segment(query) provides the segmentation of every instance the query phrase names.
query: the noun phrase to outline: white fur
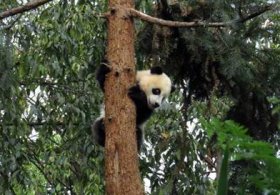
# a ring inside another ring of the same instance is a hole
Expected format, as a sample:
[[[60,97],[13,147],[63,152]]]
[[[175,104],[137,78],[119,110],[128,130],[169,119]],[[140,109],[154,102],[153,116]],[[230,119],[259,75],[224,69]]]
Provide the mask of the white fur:
[[[144,70],[142,71],[138,71],[136,77],[136,79],[140,87],[145,93],[147,97],[148,105],[150,108],[154,108],[154,106],[156,103],[160,106],[161,105],[164,98],[169,96],[171,89],[172,86],[170,78],[164,73],[160,74],[151,74],[150,70]],[[162,92],[158,95],[153,94],[152,91],[153,88],[159,88]]]
[[[93,138],[94,143],[98,143],[98,136],[99,138],[98,132],[97,121],[98,121],[104,118],[105,116],[105,105],[103,102],[102,105],[100,107],[100,115],[94,122],[91,126],[91,127]]]

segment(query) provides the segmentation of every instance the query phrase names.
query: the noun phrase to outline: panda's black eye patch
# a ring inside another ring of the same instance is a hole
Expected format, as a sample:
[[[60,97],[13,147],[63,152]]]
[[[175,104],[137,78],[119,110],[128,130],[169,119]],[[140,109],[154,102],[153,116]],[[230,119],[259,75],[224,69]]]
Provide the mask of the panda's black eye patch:
[[[162,91],[158,88],[154,88],[153,87],[152,92],[154,95],[159,95],[161,92]]]

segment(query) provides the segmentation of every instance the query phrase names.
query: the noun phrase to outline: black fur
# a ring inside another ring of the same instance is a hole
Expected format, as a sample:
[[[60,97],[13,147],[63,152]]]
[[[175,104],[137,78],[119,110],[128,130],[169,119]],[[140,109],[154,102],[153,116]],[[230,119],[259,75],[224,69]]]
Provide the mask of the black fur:
[[[133,101],[136,107],[136,123],[137,127],[145,122],[151,115],[153,111],[153,110],[148,107],[148,104],[146,94],[140,89],[139,85],[135,85],[129,89],[128,95]]]
[[[135,85],[129,89],[128,95],[132,100],[134,103],[136,107],[136,131],[137,141],[138,151],[140,151],[143,139],[143,131],[140,126],[150,117],[153,111],[153,110],[148,107],[147,98],[145,93],[140,89],[139,85]],[[104,147],[105,145],[105,128],[103,120],[103,118],[100,118],[94,122],[92,129],[94,131],[93,133],[95,141],[100,145]],[[106,78],[106,74],[110,72],[110,68],[104,64],[103,63],[97,71],[96,78],[97,79],[102,90],[104,93],[104,83]]]
[[[94,124],[93,125],[92,129],[94,130],[94,138],[97,143],[102,146],[105,147],[105,127],[104,123],[103,118],[99,118],[101,119],[96,120]],[[143,139],[143,135],[142,130],[140,127],[137,127],[136,133],[137,139],[137,145],[138,151],[140,151]]]
[[[94,130],[93,135],[96,142],[100,145],[104,147],[105,145],[105,128],[103,118],[99,118],[99,119],[95,121],[92,127],[92,130]]]
[[[103,118],[99,118],[101,119],[96,120],[92,127],[93,133],[94,138],[97,144],[102,145],[100,146],[105,147],[105,127]],[[141,128],[137,126],[136,129],[137,146],[138,152],[140,151],[143,140],[143,133]]]
[[[100,86],[103,92],[104,92],[104,85],[106,77],[107,74],[111,71],[109,67],[108,66],[107,60],[103,60],[100,67],[98,69],[96,73],[96,78],[99,83]]]
[[[152,75],[153,74],[161,75],[163,72],[162,68],[158,66],[154,66],[156,67],[152,67],[150,70]]]
[[[151,115],[153,111],[153,110],[148,107],[147,97],[145,93],[141,90],[139,85],[137,84],[130,88],[128,92],[128,96],[131,98],[134,103],[136,107],[136,130],[137,142],[138,150],[139,152],[143,141],[143,131],[141,127],[141,126]],[[99,118],[101,119],[96,120],[93,126],[93,133],[95,137],[94,138],[97,143],[104,147],[105,143],[105,128],[103,120],[103,118]],[[110,72],[110,68],[105,64],[107,63],[102,63],[96,74],[96,78],[98,81],[100,86],[104,93],[104,83],[106,78],[106,74]],[[157,74],[159,75],[163,73],[161,67],[152,67],[150,71],[151,71],[151,74]]]

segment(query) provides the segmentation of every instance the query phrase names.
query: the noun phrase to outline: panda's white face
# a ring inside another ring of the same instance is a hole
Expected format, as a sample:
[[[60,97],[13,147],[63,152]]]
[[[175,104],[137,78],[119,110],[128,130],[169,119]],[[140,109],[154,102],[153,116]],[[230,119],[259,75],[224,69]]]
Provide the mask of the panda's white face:
[[[143,90],[147,96],[147,100],[148,106],[150,109],[154,109],[160,106],[166,97],[168,97],[171,91],[171,87],[172,87],[170,78],[165,74],[164,73],[160,74],[151,74],[149,70],[147,71],[138,71],[137,74],[137,78],[136,76],[137,81],[140,86],[141,90]]]
[[[147,94],[147,99],[148,105],[150,109],[154,109],[161,106],[162,103],[165,98],[161,92],[161,89],[157,88],[152,88],[149,94]]]

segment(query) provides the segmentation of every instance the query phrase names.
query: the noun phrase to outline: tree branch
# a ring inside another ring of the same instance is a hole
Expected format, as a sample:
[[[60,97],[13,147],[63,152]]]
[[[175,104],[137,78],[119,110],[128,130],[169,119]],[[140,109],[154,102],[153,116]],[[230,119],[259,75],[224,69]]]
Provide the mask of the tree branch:
[[[51,126],[51,125],[64,127],[68,125],[68,123],[66,122],[52,122],[45,121],[41,122],[30,122],[22,123],[24,122],[20,123],[21,124],[25,124],[30,127],[35,127],[49,125],[47,126]],[[2,123],[2,126],[14,126],[18,125],[20,124],[9,123]],[[78,123],[74,123],[71,125],[77,126],[81,124]]]
[[[231,24],[231,22],[226,23],[224,22],[219,22],[209,23],[201,21],[189,22],[185,22],[166,20],[150,16],[134,9],[130,8],[129,11],[131,15],[132,16],[138,18],[139,18],[150,23],[152,23],[164,26],[173,27],[197,27],[201,26],[216,27],[222,27],[227,26]]]
[[[231,20],[227,22],[209,22],[203,21],[185,22],[166,20],[164,20],[159,18],[153,17],[136,10],[132,8],[128,9],[129,12],[131,16],[141,19],[150,23],[171,27],[202,27],[200,26],[209,27],[225,27],[233,25],[239,23],[244,23],[249,20],[258,16],[268,11],[272,10],[273,6],[274,5],[267,5],[262,9],[243,18],[239,19]]]
[[[0,20],[1,20],[8,17],[13,16],[17,14],[25,12],[36,8],[42,5],[51,1],[53,0],[35,0],[30,2],[29,2],[24,5],[10,9],[11,10],[7,10],[1,13],[0,14]]]
[[[273,9],[274,6],[272,5],[269,5],[265,6],[261,9],[245,17],[240,19],[239,22],[242,23],[243,23],[262,14]]]

